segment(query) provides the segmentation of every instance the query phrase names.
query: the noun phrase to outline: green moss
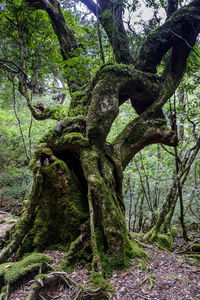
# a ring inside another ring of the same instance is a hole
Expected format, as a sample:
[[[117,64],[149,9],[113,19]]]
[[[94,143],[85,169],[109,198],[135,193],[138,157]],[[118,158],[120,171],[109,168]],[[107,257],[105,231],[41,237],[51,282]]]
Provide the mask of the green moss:
[[[82,137],[84,136],[80,133],[79,133],[73,132],[75,133],[70,133],[66,134],[63,136],[62,137],[62,138],[65,144],[66,143],[73,145],[77,145],[83,147],[87,147],[89,146],[89,142],[88,138]]]
[[[32,159],[29,164],[29,167],[31,171],[35,174],[36,174],[36,171],[37,173],[39,167],[38,166],[36,159]]]
[[[92,275],[92,284],[93,284],[95,288],[100,288],[105,291],[107,290],[108,291],[113,291],[113,287],[106,281],[102,275],[97,272],[94,272]]]
[[[37,275],[33,278],[37,281],[39,279],[46,279],[47,277],[47,275],[45,274],[39,274]]]
[[[134,232],[132,233],[133,237],[135,237],[144,238],[145,234],[146,233],[140,232]]]
[[[22,242],[20,253],[31,251],[34,249],[40,251],[49,246],[58,244],[58,243],[64,247],[70,244],[75,238],[81,234],[81,229],[79,224],[85,223],[85,221],[88,217],[88,211],[87,200],[80,189],[78,181],[71,171],[63,161],[55,159],[47,166],[41,166],[40,173],[42,177],[41,188],[41,193],[38,198],[36,205],[34,208],[34,218],[33,225],[27,233]]]
[[[158,234],[156,237],[157,245],[159,248],[171,251],[172,249],[173,238],[172,237],[170,234]]]
[[[199,252],[200,254],[200,244],[198,243],[192,243],[191,246],[191,250],[194,252]]]
[[[36,150],[34,156],[35,154],[36,159],[40,159],[42,155],[45,155],[51,157],[53,154],[52,148],[51,150],[48,146],[47,148],[47,146],[44,142],[43,144],[39,144]]]
[[[70,247],[70,243],[65,243],[67,244],[63,245],[59,243],[51,245],[47,248],[50,250],[57,250],[62,252],[66,252],[68,251]]]
[[[53,119],[57,120],[61,120],[65,118],[67,114],[67,105],[62,105],[64,106],[59,106],[55,108],[53,108],[49,107],[45,109],[45,115],[48,116]]]
[[[77,263],[85,266],[86,268],[92,261],[92,250],[90,241],[89,237],[86,237],[83,242],[82,237],[82,235],[80,235],[77,239],[72,242],[71,241],[70,247],[67,253],[63,256],[62,261],[62,266],[65,271],[70,272],[73,270]],[[92,266],[88,267],[91,268],[91,267]]]
[[[44,262],[49,263],[51,262],[51,258],[48,256],[44,254],[38,253],[34,253],[30,255],[21,260],[21,261],[13,263],[5,263],[1,265],[0,266],[0,277],[3,276],[5,283],[12,283],[16,281],[23,276],[30,272],[34,272],[39,271],[39,270]]]
[[[96,150],[85,149],[81,158],[85,176],[88,180],[88,195],[98,207],[98,213],[94,218],[95,232],[95,236],[97,243],[97,247],[103,268],[105,273],[109,272],[110,269],[122,269],[130,266],[132,257],[147,257],[146,253],[137,244],[133,237],[129,236],[126,226],[124,215],[115,191],[112,187],[115,182],[113,175],[112,169],[100,155]],[[107,176],[105,182],[103,175],[106,169]],[[99,219],[99,214],[101,217],[101,222]],[[105,255],[106,251],[108,255]],[[100,168],[101,174],[99,171]]]
[[[177,236],[177,234],[182,230],[178,227],[171,227],[171,234],[173,237],[173,238]]]
[[[192,260],[196,263],[200,263],[200,254],[187,254],[186,257]]]
[[[138,81],[139,80],[144,80],[147,85],[147,81],[152,87],[152,82],[157,83],[157,85],[159,80],[157,75],[155,74],[150,73],[146,72],[147,73],[141,72],[141,71],[134,68],[133,65],[129,65],[112,63],[108,63],[101,66],[99,70],[98,70],[93,78],[92,82],[92,86],[95,86],[99,80],[106,77],[106,73],[112,81],[112,78],[117,77],[118,79],[118,84],[119,84],[123,85],[132,80]]]
[[[85,88],[84,90],[80,90],[73,93],[72,97],[68,114],[69,117],[82,116],[86,116],[87,114],[88,109],[90,102],[90,98],[89,93]]]
[[[148,275],[146,275],[146,277],[149,281],[151,286],[151,290],[155,285],[156,287],[156,278]]]
[[[141,258],[145,258],[149,259],[149,255],[142,249],[132,236],[129,235],[129,237],[131,244],[132,249],[132,253],[131,257],[133,258],[136,257]]]
[[[137,259],[138,263],[138,268],[143,271],[148,270],[149,271],[150,270],[147,264],[145,263],[144,262],[142,259]]]
[[[99,256],[100,258],[103,271],[103,274],[110,275],[111,273],[112,268],[111,261],[111,257],[108,255],[106,255],[106,251],[105,248],[103,235],[99,227],[95,231],[95,236],[97,245],[98,253],[99,251]]]
[[[57,138],[57,133],[55,129],[56,128],[49,128],[51,129],[47,129],[49,130],[43,135],[39,141],[40,145],[39,143],[39,147],[41,144],[46,144],[47,146],[47,141],[49,145],[50,144],[49,141],[52,141]]]
[[[71,117],[72,116],[86,116],[87,114],[88,108],[86,107],[81,106],[83,105],[77,105],[76,107],[72,109],[72,107],[70,110],[68,115]],[[83,99],[84,101],[84,98]]]
[[[97,300],[101,300],[112,299],[113,297],[114,291],[112,286],[106,281],[102,275],[96,272],[94,272],[90,281],[90,283],[92,286],[95,292],[95,299]]]
[[[9,286],[5,285],[1,290],[1,295],[0,295],[1,297],[3,293],[3,296],[6,296],[7,294],[7,287]],[[6,298],[0,298],[4,300]]]

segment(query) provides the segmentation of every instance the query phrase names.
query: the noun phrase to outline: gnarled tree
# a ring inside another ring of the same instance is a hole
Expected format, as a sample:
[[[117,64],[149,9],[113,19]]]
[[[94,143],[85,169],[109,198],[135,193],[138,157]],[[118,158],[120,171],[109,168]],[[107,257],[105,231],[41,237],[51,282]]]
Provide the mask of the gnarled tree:
[[[136,58],[131,53],[123,21],[123,13],[124,5],[123,1],[101,0],[81,0],[99,20],[107,35],[116,58],[116,63],[103,64],[94,77],[89,87],[82,87],[80,82],[68,82],[69,89],[73,91],[71,104],[65,118],[54,109],[37,108],[32,105],[26,82],[27,78],[22,72],[19,82],[19,90],[26,99],[29,107],[34,117],[39,120],[52,118],[60,120],[56,128],[44,136],[35,153],[35,158],[31,164],[34,175],[34,181],[29,201],[22,217],[11,231],[11,239],[1,251],[0,259],[1,263],[14,253],[18,256],[35,249],[39,251],[56,244],[60,244],[68,247],[66,258],[66,263],[71,263],[83,260],[92,262],[93,271],[102,273],[108,264],[113,268],[126,266],[132,257],[146,255],[129,233],[126,227],[122,190],[123,171],[134,155],[146,146],[155,143],[160,143],[173,146],[177,145],[177,138],[175,132],[168,130],[162,110],[163,106],[173,94],[177,88],[186,70],[187,60],[200,32],[200,0],[195,0],[178,9],[178,1],[169,1],[166,21],[159,27],[148,35]],[[68,28],[57,0],[27,0],[27,4],[31,7],[46,11],[59,41],[64,61],[75,55],[78,45],[72,30]],[[130,98],[138,117],[129,123],[111,145],[106,140],[112,124],[119,112],[119,106]],[[161,74],[156,71],[162,61],[165,66]]]

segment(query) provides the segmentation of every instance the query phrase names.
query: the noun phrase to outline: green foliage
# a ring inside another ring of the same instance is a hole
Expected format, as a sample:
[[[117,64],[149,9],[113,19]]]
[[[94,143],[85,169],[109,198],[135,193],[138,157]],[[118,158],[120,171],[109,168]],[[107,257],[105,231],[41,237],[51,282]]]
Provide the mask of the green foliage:
[[[16,69],[12,62],[17,64],[30,76],[31,80],[35,80],[36,70],[37,72],[38,80],[43,80],[52,70],[59,61],[61,61],[61,56],[58,50],[57,52],[58,45],[57,38],[53,31],[47,15],[45,12],[38,10],[31,12],[26,6],[26,1],[12,1],[12,4],[7,1],[5,6],[1,11],[1,26],[0,37],[2,41],[2,46],[0,51],[2,57],[11,62],[7,65],[15,69]],[[21,53],[23,49],[23,58]],[[3,71],[6,69],[0,69]]]
[[[25,154],[23,142],[18,123],[13,110],[12,96],[9,90],[6,90],[9,101],[6,108],[6,103],[3,98],[0,98],[0,172],[0,199],[16,199],[21,206],[23,201],[26,198],[30,190],[32,179],[32,173],[28,167],[29,162]],[[30,113],[24,102],[24,98],[18,97],[17,102],[18,117],[19,117],[25,139],[25,142],[30,158],[42,134],[44,134],[56,121],[52,121],[38,122],[31,119]]]
[[[168,152],[174,153],[174,148],[166,147],[167,151],[157,145],[153,145],[147,147],[137,154],[134,159],[127,167],[124,173],[124,193],[127,216],[127,222],[130,228],[135,231],[144,230],[149,230],[156,220],[162,206],[175,178],[175,157]],[[183,83],[177,92],[176,99],[176,108],[178,133],[182,124],[184,128],[184,133],[183,138],[179,140],[178,153],[181,162],[187,152],[191,148],[195,145],[199,132],[199,116],[200,112],[199,99],[199,89],[197,88],[191,97],[188,92],[188,85]],[[185,209],[185,221],[187,225],[193,224],[196,229],[195,224],[199,224],[200,219],[199,194],[199,176],[197,175],[199,171],[199,157],[197,157],[187,178],[183,191],[183,197]],[[180,210],[178,202],[174,214],[173,223],[179,226],[179,220]],[[172,104],[168,103],[164,106],[164,112],[168,121]],[[179,103],[179,98],[180,93],[184,93],[184,104]],[[121,125],[119,121],[118,131]],[[167,125],[170,127],[170,121]]]

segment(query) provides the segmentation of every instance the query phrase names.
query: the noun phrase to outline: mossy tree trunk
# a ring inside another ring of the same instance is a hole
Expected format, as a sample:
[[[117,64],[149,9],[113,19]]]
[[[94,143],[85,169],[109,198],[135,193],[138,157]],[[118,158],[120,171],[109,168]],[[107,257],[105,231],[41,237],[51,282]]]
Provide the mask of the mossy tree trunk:
[[[68,248],[66,263],[85,261],[92,261],[93,271],[101,273],[109,267],[126,267],[132,257],[146,255],[139,247],[126,228],[125,215],[122,192],[123,171],[135,154],[146,146],[155,143],[161,143],[174,146],[178,143],[175,133],[166,128],[166,122],[162,113],[161,109],[177,88],[184,73],[187,59],[198,35],[200,20],[194,16],[199,15],[200,9],[198,1],[194,1],[189,5],[175,12],[160,28],[149,35],[139,53],[134,66],[130,63],[132,59],[125,60],[124,49],[129,52],[128,41],[126,37],[121,40],[121,34],[125,31],[123,26],[122,15],[123,6],[115,4],[111,1],[99,1],[99,18],[110,40],[112,31],[107,29],[111,26],[116,34],[116,44],[112,45],[116,52],[117,62],[127,64],[104,64],[95,75],[89,88],[79,90],[76,95],[72,94],[71,106],[64,119],[55,109],[43,109],[38,112],[31,103],[30,94],[26,87],[26,78],[20,78],[19,90],[26,99],[29,108],[35,118],[41,120],[50,117],[61,120],[54,129],[43,138],[35,154],[35,158],[31,164],[34,175],[34,182],[29,201],[23,215],[11,232],[11,240],[0,253],[0,262],[4,261],[15,252],[19,257],[24,253],[35,249],[40,250],[59,244]],[[63,58],[66,59],[74,55],[72,51],[77,47],[73,34],[66,26],[58,2],[54,0],[46,1],[42,0],[38,2],[27,0],[30,5],[47,12],[60,42]],[[119,105],[130,98],[132,103],[139,116],[125,127],[112,144],[107,143],[106,139],[112,124],[119,112]],[[171,55],[161,76],[156,74],[156,68],[170,48]],[[115,9],[114,19],[120,20],[117,24],[112,17],[106,20],[104,12],[108,10],[113,11],[113,5]],[[98,8],[93,1],[83,1],[95,13]],[[115,48],[120,42],[123,47]],[[68,82],[69,85],[73,91],[72,83]],[[174,32],[182,37],[178,39]]]
[[[59,244],[68,248],[67,262],[72,263],[80,260],[93,261],[93,270],[100,272],[106,268],[128,266],[131,257],[138,256],[144,256],[145,252],[141,249],[130,235],[126,227],[122,190],[123,171],[133,155],[153,141],[174,145],[176,141],[173,132],[166,131],[163,125],[163,120],[156,121],[140,119],[140,121],[130,123],[112,144],[106,143],[106,137],[118,112],[118,101],[121,88],[130,80],[130,75],[134,78],[137,71],[123,65],[109,65],[104,67],[99,71],[94,79],[93,88],[87,99],[90,104],[86,110],[87,116],[77,114],[78,110],[84,112],[85,100],[80,102],[80,97],[74,98],[69,113],[70,117],[66,118],[57,124],[56,128],[43,137],[35,153],[35,158],[31,164],[35,178],[29,202],[22,218],[13,230],[13,236],[14,244],[10,244],[2,251],[1,261],[14,252],[19,256],[26,252],[36,250],[40,251],[48,247]]]

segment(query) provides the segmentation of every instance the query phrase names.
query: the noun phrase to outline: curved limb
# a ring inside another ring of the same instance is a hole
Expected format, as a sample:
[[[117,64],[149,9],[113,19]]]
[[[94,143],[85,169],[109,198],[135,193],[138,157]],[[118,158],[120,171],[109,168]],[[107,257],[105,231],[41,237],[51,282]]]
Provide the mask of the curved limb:
[[[19,92],[25,97],[27,104],[28,107],[31,112],[33,117],[37,120],[44,120],[49,119],[60,120],[64,118],[67,114],[67,112],[64,112],[60,107],[56,108],[45,108],[42,104],[39,106],[36,105],[36,106],[33,105],[31,99],[31,94],[29,90],[27,88],[25,84],[21,81],[20,83],[19,81]]]

